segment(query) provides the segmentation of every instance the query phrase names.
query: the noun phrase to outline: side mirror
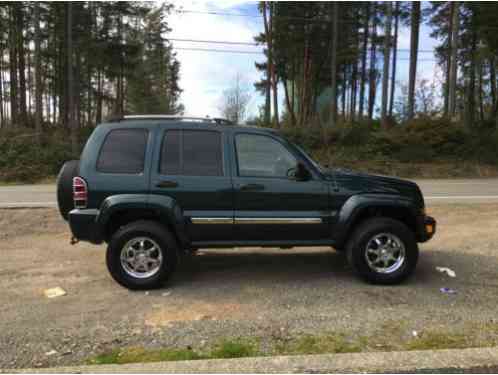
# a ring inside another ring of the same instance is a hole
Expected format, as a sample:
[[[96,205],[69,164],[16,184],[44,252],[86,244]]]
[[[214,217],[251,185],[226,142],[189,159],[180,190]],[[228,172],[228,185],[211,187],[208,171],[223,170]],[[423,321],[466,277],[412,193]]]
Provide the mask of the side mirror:
[[[304,164],[303,164],[299,161],[296,167],[290,169],[287,174],[289,178],[290,179],[298,181],[306,181],[310,179],[311,179],[311,174]]]

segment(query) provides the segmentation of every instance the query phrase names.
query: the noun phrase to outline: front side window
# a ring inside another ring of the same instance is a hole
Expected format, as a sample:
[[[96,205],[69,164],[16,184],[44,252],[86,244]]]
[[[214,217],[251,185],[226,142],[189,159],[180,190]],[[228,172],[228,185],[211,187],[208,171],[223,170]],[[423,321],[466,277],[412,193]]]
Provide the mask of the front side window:
[[[142,173],[144,169],[145,155],[148,132],[144,129],[117,129],[109,132],[100,151],[99,157],[97,163],[97,171],[104,173],[133,174]]]
[[[222,149],[221,134],[213,131],[181,130],[170,130],[165,133],[162,145],[160,170],[160,174],[169,175],[202,176],[223,176]]]
[[[262,135],[250,134],[240,134],[236,136],[236,143],[238,166],[239,176],[244,177],[266,177],[283,178],[287,177],[289,170],[296,167],[297,163],[296,159],[281,143],[270,137]]]

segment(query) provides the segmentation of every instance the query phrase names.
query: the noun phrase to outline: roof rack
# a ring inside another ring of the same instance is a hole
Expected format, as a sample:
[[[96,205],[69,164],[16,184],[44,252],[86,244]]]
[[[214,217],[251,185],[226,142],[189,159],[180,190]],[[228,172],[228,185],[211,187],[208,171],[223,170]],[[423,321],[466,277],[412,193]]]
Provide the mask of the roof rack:
[[[164,120],[187,121],[208,122],[213,123],[219,125],[233,125],[234,123],[226,119],[221,118],[199,117],[172,115],[150,114],[144,114],[142,115],[129,115],[113,117],[108,120],[112,122],[117,122],[129,120],[146,120],[148,119],[155,120],[159,119]]]

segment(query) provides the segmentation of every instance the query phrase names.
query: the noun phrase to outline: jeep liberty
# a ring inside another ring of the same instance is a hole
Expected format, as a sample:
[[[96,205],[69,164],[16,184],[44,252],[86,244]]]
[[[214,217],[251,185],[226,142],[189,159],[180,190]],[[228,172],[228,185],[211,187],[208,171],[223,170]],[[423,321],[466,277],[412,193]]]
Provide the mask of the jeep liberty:
[[[272,129],[233,125],[224,120],[155,115],[142,115],[119,118],[97,126],[88,140],[79,160],[65,163],[58,176],[57,195],[60,212],[69,223],[74,242],[86,241],[96,244],[107,243],[106,263],[110,273],[117,282],[130,289],[148,289],[160,287],[174,271],[180,256],[200,249],[246,246],[291,248],[296,247],[330,246],[345,254],[353,270],[366,281],[377,284],[397,284],[413,273],[419,256],[418,243],[428,241],[436,232],[436,221],[426,215],[423,195],[415,183],[395,178],[371,175],[338,169],[325,169],[314,161],[299,147],[288,141]]]

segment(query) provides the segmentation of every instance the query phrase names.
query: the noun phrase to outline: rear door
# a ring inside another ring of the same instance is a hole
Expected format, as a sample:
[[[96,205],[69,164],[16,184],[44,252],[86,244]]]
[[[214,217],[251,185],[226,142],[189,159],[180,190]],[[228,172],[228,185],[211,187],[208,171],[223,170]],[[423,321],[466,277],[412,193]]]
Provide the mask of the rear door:
[[[233,194],[232,183],[228,166],[228,161],[224,153],[225,135],[220,131],[210,129],[166,128],[159,126],[159,139],[154,152],[154,163],[151,174],[151,193],[170,196],[177,200],[187,218],[187,227],[191,241],[225,241],[232,239],[233,219]]]

